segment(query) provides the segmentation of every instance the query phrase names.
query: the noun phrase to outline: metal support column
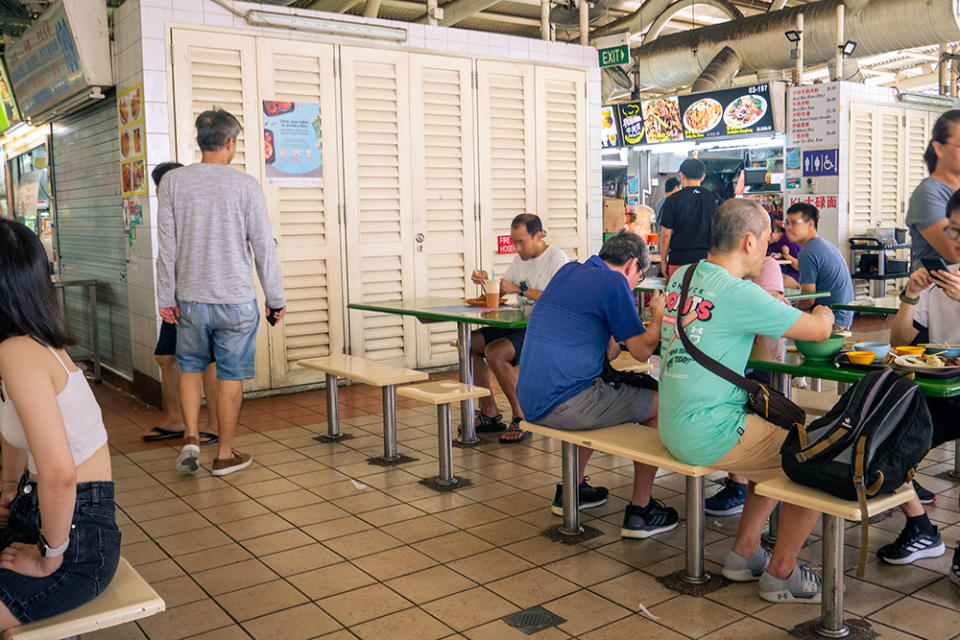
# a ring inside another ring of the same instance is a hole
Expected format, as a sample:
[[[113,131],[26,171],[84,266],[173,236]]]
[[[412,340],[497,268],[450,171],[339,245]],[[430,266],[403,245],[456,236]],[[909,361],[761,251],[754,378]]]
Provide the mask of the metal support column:
[[[438,450],[439,472],[437,479],[437,485],[446,486],[456,484],[457,480],[454,476],[452,466],[452,437],[451,410],[449,402],[437,406],[438,424]]]
[[[327,440],[338,440],[343,438],[343,434],[340,432],[338,400],[338,378],[335,374],[326,373],[326,380],[327,421],[328,427]]]
[[[843,395],[850,388],[851,384],[844,382],[837,382],[838,390],[838,395]]]
[[[383,421],[384,443],[384,454],[382,458],[383,462],[393,462],[399,460],[399,456],[397,450],[397,440],[395,398],[395,385],[387,385],[382,388],[382,401]]]
[[[579,521],[579,511],[578,452],[577,445],[569,442],[562,442],[562,489],[563,523],[559,531],[565,535],[580,535],[584,530]]]
[[[471,349],[472,330],[470,323],[458,323],[458,347],[460,382],[473,386],[472,354]],[[474,398],[469,398],[461,402],[461,434],[458,442],[463,445],[473,445],[479,442],[475,429]]]
[[[704,569],[704,543],[705,539],[704,526],[704,476],[695,477],[687,476],[686,481],[686,516],[687,520],[686,541],[686,565],[685,570],[681,577],[686,582],[693,584],[702,584],[710,580],[710,575]]]
[[[851,632],[844,622],[843,611],[843,531],[840,517],[823,514],[823,538],[822,557],[823,579],[821,619],[816,628],[816,634],[828,638],[844,638]]]
[[[952,477],[960,479],[960,440],[955,441],[955,452],[954,469],[949,473]]]
[[[764,541],[771,546],[776,542],[777,537],[780,513],[781,508],[781,504],[778,504],[771,513],[769,519],[769,528]]]

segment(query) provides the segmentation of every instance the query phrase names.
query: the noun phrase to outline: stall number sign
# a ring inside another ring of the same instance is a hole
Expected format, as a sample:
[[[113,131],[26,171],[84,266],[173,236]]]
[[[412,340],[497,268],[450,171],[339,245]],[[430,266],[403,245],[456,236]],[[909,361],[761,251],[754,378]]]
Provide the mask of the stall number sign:
[[[497,236],[497,250],[498,254],[513,254],[517,252],[512,242],[512,239],[510,235]]]
[[[598,51],[599,61],[600,68],[606,67],[622,65],[630,63],[630,52],[629,48],[630,38],[629,32],[622,32],[608,36],[599,38],[595,41],[595,45]]]

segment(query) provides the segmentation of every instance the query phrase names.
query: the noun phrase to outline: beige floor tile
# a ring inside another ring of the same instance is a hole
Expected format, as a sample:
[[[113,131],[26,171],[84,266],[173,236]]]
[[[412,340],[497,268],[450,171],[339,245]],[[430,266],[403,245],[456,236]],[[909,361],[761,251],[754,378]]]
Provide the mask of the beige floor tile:
[[[668,628],[641,615],[635,614],[585,634],[581,636],[582,640],[626,640],[634,638],[646,640],[680,640],[686,637]]]
[[[485,502],[488,506],[510,515],[516,515],[542,509],[548,509],[552,501],[552,494],[549,499],[542,496],[526,492],[521,492],[523,493],[510,495]]]
[[[591,630],[599,628],[626,616],[630,615],[631,611],[593,593],[585,589],[543,605],[546,609],[565,619],[564,623],[556,625],[562,630],[576,637]]]
[[[745,614],[752,614],[769,606],[768,602],[761,599],[758,594],[758,587],[756,582],[743,582],[739,583],[732,583],[704,597]]]
[[[489,590],[479,587],[473,589],[455,594],[423,605],[423,609],[457,631],[462,631],[502,617],[520,609]],[[476,605],[482,602],[483,607]]]
[[[463,529],[485,524],[506,518],[506,514],[481,504],[473,504],[447,511],[436,513],[436,517],[458,528]]]
[[[958,602],[958,593],[957,586],[950,581],[949,578],[944,577],[936,582],[912,594],[912,596],[931,603],[950,608],[957,608]],[[849,577],[845,581],[850,582]]]
[[[703,640],[781,640],[785,637],[783,630],[753,618],[745,618],[703,636]]]
[[[251,554],[241,546],[233,542],[229,544],[182,556],[176,557],[176,562],[189,573],[193,573],[239,562],[251,559]]]
[[[205,600],[209,596],[189,577],[183,574],[182,576],[162,581],[151,582],[150,584],[164,600],[165,604],[168,609],[200,600]]]
[[[214,596],[273,580],[278,576],[258,560],[247,560],[191,574],[196,581],[209,593]]]
[[[544,568],[569,580],[581,586],[590,586],[633,571],[632,567],[596,552],[591,551],[573,556],[545,565]]]
[[[479,583],[485,583],[511,575],[532,568],[533,564],[500,548],[496,548],[489,551],[448,563],[450,568]]]
[[[912,593],[940,579],[941,574],[912,565],[889,565],[874,558],[867,562],[863,579],[874,584],[903,593]],[[852,570],[846,573],[852,577],[856,572]]]
[[[266,514],[231,522],[220,525],[220,529],[228,535],[238,541],[247,540],[289,529],[293,526],[290,523],[276,514],[268,513]]]
[[[279,515],[295,525],[300,527],[343,517],[350,515],[350,513],[329,502],[317,502],[287,510],[279,511]]]
[[[156,501],[123,508],[122,509],[130,518],[137,522],[142,522],[159,518],[167,517],[192,511],[191,506],[187,501],[176,498],[169,498]]]
[[[476,583],[444,566],[436,566],[428,569],[390,580],[384,583],[389,587],[417,605],[434,600],[462,591],[476,587]]]
[[[960,630],[960,613],[954,608],[941,607],[916,598],[907,597],[871,615],[870,619],[903,631],[921,636],[928,640],[944,640],[954,637]]]
[[[821,605],[814,604],[788,603],[790,604],[772,604],[754,613],[753,617],[785,630],[789,630],[799,624],[819,617],[821,612]]]
[[[132,565],[136,567],[142,564],[152,563],[167,558],[167,554],[158,545],[148,540],[128,545],[123,545],[121,549],[121,553]]]
[[[363,531],[374,529],[371,525],[354,516],[345,517],[302,527],[303,531],[314,538],[320,541],[325,541],[341,537]]]
[[[459,492],[442,493],[438,495],[433,496],[413,501],[409,503],[416,508],[428,513],[434,514],[467,505],[474,504],[475,501],[463,495]]]
[[[506,518],[494,522],[470,528],[468,532],[495,545],[503,545],[534,537],[540,535],[540,529],[516,518]]]
[[[254,458],[254,464],[249,468],[240,472],[224,476],[224,479],[232,486],[240,488],[245,491],[244,487],[276,479],[280,478],[279,474],[274,473],[271,469],[258,465]]]
[[[584,551],[580,546],[553,542],[545,538],[539,536],[504,546],[504,549],[535,564],[547,564]]]
[[[285,577],[331,565],[343,561],[342,557],[334,553],[319,543],[311,542],[310,544],[267,555],[259,556],[263,562],[281,576]]]
[[[479,553],[491,549],[492,545],[471,534],[460,531],[418,542],[411,546],[440,562],[447,562]]]
[[[331,501],[337,506],[349,513],[354,514],[360,514],[369,511],[399,504],[398,500],[378,491],[368,489],[359,495],[345,497],[336,499]]]
[[[267,508],[275,512],[278,512],[320,502],[324,499],[309,490],[303,489],[299,489],[289,492],[261,497],[257,501]]]
[[[203,517],[214,523],[219,525],[245,519],[270,513],[269,509],[252,499],[248,499],[219,506],[199,510]]]
[[[307,640],[336,630],[341,627],[336,621],[314,604],[309,603],[244,622],[243,626],[250,635],[257,640]]]
[[[412,603],[381,584],[375,584],[320,600],[316,603],[341,624],[348,627],[411,607]]]
[[[154,486],[141,489],[134,489],[127,491],[117,491],[115,498],[116,504],[125,509],[144,504],[151,504],[165,500],[174,498],[175,494],[162,486]]]
[[[201,551],[226,544],[231,541],[230,537],[212,525],[205,528],[163,537],[156,540],[165,552],[175,557]]]
[[[860,616],[867,616],[903,597],[902,593],[851,577],[846,576],[844,580],[844,595],[843,608]],[[954,606],[956,602],[956,589],[954,588],[953,598],[950,606]]]
[[[174,534],[196,530],[210,526],[210,522],[203,516],[193,511],[189,511],[183,513],[146,521],[139,521],[140,526],[144,532],[154,539]]]
[[[577,585],[547,571],[539,567],[486,584],[487,588],[517,605],[522,609],[545,603],[578,590]]]
[[[641,540],[634,539],[626,540],[620,540],[596,549],[600,553],[630,565],[637,568],[644,568],[666,559],[683,554],[680,550],[653,539],[648,538]],[[729,545],[725,540],[720,543],[726,546],[723,551],[724,555]]]
[[[389,524],[407,521],[424,515],[424,512],[405,504],[400,504],[366,512],[362,514],[361,519],[376,527],[381,528]]]
[[[343,562],[322,568],[294,575],[287,577],[288,581],[302,591],[312,600],[316,600],[375,583],[373,578],[350,563]]]
[[[348,559],[361,557],[399,546],[403,544],[398,540],[378,530],[369,530],[325,541],[325,545],[332,550]]]
[[[408,544],[451,533],[456,530],[453,526],[432,515],[424,515],[405,521],[382,527],[383,531]]]
[[[448,637],[453,630],[422,610],[413,608],[395,613],[352,627],[351,631],[362,640],[381,640],[387,638],[394,640],[435,640]]]
[[[294,491],[301,487],[284,478],[272,478],[247,484],[239,485],[236,488],[249,497],[257,499],[273,495]]]
[[[201,509],[215,507],[230,503],[248,499],[247,495],[235,488],[231,487],[184,497],[182,501],[196,509]],[[131,514],[131,517],[137,518],[138,516]]]
[[[190,637],[190,640],[235,640],[239,638],[243,638],[247,635],[242,628],[236,625],[231,625]]]
[[[363,557],[353,561],[354,564],[380,581],[385,581],[400,576],[406,575],[436,565],[436,561],[408,546],[403,546]]]
[[[233,622],[228,616],[214,601],[208,599],[168,609],[162,613],[140,620],[138,623],[151,640],[178,640],[229,625]]]
[[[631,610],[637,610],[639,602],[648,608],[677,596],[677,592],[671,590],[662,585],[653,577],[638,570],[629,573],[592,586],[590,590]]]
[[[138,626],[136,622],[131,622],[125,624],[89,633],[83,634],[83,640],[148,640],[147,637]]]
[[[243,545],[253,554],[258,557],[308,545],[314,543],[314,539],[299,529],[288,529],[282,531],[243,541]]]
[[[515,628],[511,627],[501,620],[495,620],[481,626],[464,631],[462,635],[472,640],[526,640],[530,638],[537,640],[564,640],[572,637],[555,627],[550,627],[530,636]]]
[[[651,614],[660,618],[659,622],[681,633],[694,637],[698,637],[731,623],[743,617],[742,613],[711,600],[681,595],[665,602],[648,608]]]
[[[261,616],[305,603],[307,599],[303,594],[287,582],[283,580],[276,580],[220,595],[216,599],[222,608],[236,620],[241,621]]]
[[[214,490],[218,490],[231,486],[221,478],[209,476],[194,476],[178,481],[174,481],[168,482],[165,486],[170,490],[177,495],[182,496],[192,495]],[[172,473],[180,473],[175,471]]]
[[[151,584],[184,575],[184,572],[177,563],[170,559],[164,559],[155,562],[139,565],[136,571],[146,580]]]

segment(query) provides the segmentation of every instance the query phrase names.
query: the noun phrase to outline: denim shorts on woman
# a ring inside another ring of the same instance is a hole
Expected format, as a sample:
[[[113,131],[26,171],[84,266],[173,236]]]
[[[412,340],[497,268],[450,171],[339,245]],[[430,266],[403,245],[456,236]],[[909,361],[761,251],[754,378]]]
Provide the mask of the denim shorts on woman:
[[[61,566],[52,574],[44,578],[29,577],[4,569],[0,569],[0,600],[21,624],[35,622],[76,608],[94,599],[108,586],[116,571],[120,559],[121,534],[115,522],[114,482],[89,482],[77,484],[76,503],[67,547]],[[37,484],[24,476],[19,483],[17,495],[11,504],[11,514],[6,528],[0,530],[0,547],[4,548],[13,542],[36,544],[39,538],[40,513],[38,505]]]
[[[176,357],[181,370],[188,373],[202,373],[212,361],[216,361],[217,377],[222,380],[241,380],[252,379],[255,374],[255,359],[256,337],[260,318],[256,299],[238,304],[214,304],[191,302],[179,302],[180,318],[177,327]]]

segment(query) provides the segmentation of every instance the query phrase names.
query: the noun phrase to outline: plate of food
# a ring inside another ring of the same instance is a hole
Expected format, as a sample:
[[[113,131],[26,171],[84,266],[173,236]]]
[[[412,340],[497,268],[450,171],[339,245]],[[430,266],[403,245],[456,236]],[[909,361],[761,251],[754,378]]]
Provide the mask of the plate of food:
[[[683,140],[683,127],[679,110],[679,103],[676,97],[669,97],[665,98],[655,98],[643,102],[643,112],[647,143],[659,143]]]
[[[705,133],[715,128],[719,123],[723,115],[723,107],[718,101],[712,98],[703,98],[688,106],[684,114],[683,121],[686,128],[691,131],[698,133]]]
[[[898,366],[922,374],[938,377],[951,377],[960,375],[960,357],[950,357],[943,355],[925,354],[912,356],[897,356],[893,362]]]
[[[761,120],[767,112],[768,106],[767,100],[759,95],[746,94],[739,97],[730,103],[726,108],[724,115],[724,121],[728,128],[741,129],[749,128]]]
[[[465,299],[465,303],[471,306],[480,307],[486,307],[486,301],[485,297],[478,297],[476,298],[469,298]],[[506,297],[501,296],[500,301],[501,306],[505,305],[506,301]]]

